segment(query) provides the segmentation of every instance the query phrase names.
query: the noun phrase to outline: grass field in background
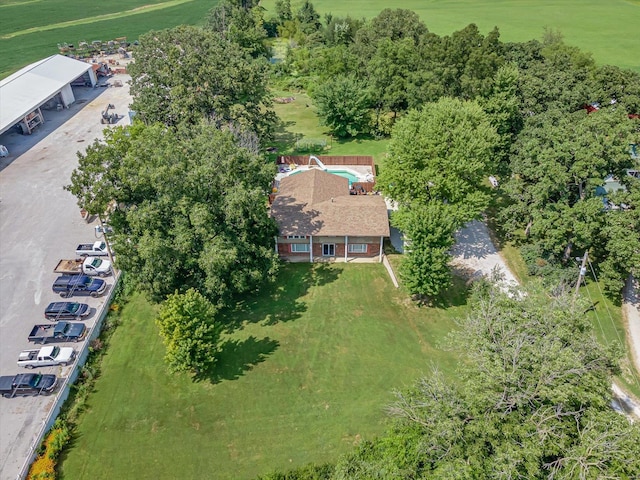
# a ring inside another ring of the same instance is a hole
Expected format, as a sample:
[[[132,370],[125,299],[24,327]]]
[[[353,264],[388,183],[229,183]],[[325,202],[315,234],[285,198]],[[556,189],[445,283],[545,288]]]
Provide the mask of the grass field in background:
[[[567,43],[593,53],[595,60],[601,64],[612,64],[640,71],[640,36],[637,32],[640,21],[640,0],[541,0],[534,2],[519,0],[498,0],[490,2],[477,2],[473,0],[444,0],[438,1],[408,0],[392,3],[380,0],[353,0],[346,2],[331,0],[314,0],[314,6],[323,15],[330,12],[335,15],[371,18],[387,7],[412,9],[419,13],[431,31],[444,36],[462,28],[471,23],[476,23],[484,34],[497,25],[503,41],[525,41],[541,37],[544,27],[561,30]],[[76,44],[80,41],[107,40],[123,36],[133,39],[150,30],[167,28],[181,24],[202,24],[208,11],[216,4],[217,0],[187,0],[180,4],[177,0],[117,0],[93,3],[79,0],[0,0],[0,79],[23,66],[58,52],[56,44],[65,42]],[[5,38],[31,28],[46,28],[51,25],[69,21],[90,22]],[[273,14],[274,0],[263,0],[260,4],[267,9],[266,17]],[[162,8],[141,13],[131,11],[142,6],[156,7],[163,3]],[[100,21],[100,15],[111,14],[118,18]],[[294,11],[301,4],[301,0],[292,0]]]
[[[78,0],[0,0],[0,78],[4,77],[21,67],[45,57],[58,53],[57,43],[69,43],[77,45],[79,41],[91,42],[95,40],[107,41],[119,37],[126,36],[131,42],[147,31],[167,28],[181,24],[202,24],[208,11],[217,4],[217,0],[172,0],[115,0],[107,2],[89,2]],[[74,21],[81,24],[48,29],[51,25]],[[41,28],[45,30],[22,34],[26,29]],[[109,19],[100,19],[101,15],[110,15],[117,17]],[[141,7],[148,7],[141,12],[134,9]]]
[[[474,22],[485,34],[495,26],[499,28],[502,41],[524,41],[541,38],[545,27],[560,30],[568,44],[577,46],[591,53],[599,64],[611,64],[640,71],[640,0],[498,0],[479,2],[475,0],[404,0],[398,3],[380,0],[351,0],[347,2],[334,0],[316,0],[312,2],[321,15],[330,12],[334,15],[371,18],[385,8],[404,8],[416,11],[431,31],[440,35],[447,35]],[[276,0],[264,0],[260,3],[271,13]],[[298,8],[302,0],[292,0],[292,8]]]
[[[223,347],[221,365],[212,379],[194,383],[185,375],[168,375],[163,362],[163,348],[153,321],[154,308],[138,296],[122,309],[122,323],[114,333],[93,394],[89,398],[87,414],[82,417],[73,445],[63,458],[62,475],[63,479],[124,478],[149,479],[161,478],[248,479],[274,469],[284,470],[311,462],[333,461],[360,441],[382,433],[388,422],[384,409],[393,399],[391,390],[406,388],[435,364],[449,377],[455,369],[455,359],[436,346],[453,327],[452,317],[464,316],[466,299],[462,293],[448,300],[454,305],[446,309],[416,307],[401,290],[395,290],[382,264],[285,264],[274,289],[249,299],[235,311],[226,315],[226,321],[237,327]]]

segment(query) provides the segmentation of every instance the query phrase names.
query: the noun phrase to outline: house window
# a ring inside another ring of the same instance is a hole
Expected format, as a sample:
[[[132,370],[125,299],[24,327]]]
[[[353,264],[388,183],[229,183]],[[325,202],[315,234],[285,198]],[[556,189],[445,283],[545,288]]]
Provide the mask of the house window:
[[[294,253],[309,252],[309,244],[304,243],[306,244],[290,244],[291,250],[292,253]]]
[[[351,253],[367,253],[367,244],[349,244],[348,247],[348,252]]]
[[[304,235],[289,235],[288,234],[287,239],[305,239],[308,238]]]

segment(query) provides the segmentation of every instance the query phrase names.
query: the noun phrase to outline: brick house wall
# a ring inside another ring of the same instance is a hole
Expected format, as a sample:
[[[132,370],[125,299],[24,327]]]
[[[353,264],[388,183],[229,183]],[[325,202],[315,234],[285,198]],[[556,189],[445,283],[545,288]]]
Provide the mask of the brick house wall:
[[[314,261],[318,261],[335,259],[337,261],[344,261],[346,244],[344,236],[329,237],[324,236],[322,237],[313,237],[312,250]],[[347,259],[355,259],[359,258],[363,259],[370,258],[374,261],[378,261],[380,254],[380,237],[348,237],[348,245],[357,244],[367,244],[366,251],[362,253],[356,252],[347,252]],[[294,261],[309,261],[310,252],[291,252],[291,244],[300,244],[309,245],[309,238],[303,239],[290,239],[286,237],[278,237],[277,242],[277,252],[282,258]],[[334,244],[334,256],[323,256],[323,244]]]

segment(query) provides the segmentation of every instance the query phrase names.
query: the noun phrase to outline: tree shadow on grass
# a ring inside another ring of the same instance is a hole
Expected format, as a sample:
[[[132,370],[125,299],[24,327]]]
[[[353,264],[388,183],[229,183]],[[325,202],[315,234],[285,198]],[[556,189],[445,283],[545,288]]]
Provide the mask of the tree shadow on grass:
[[[197,381],[209,380],[212,383],[216,384],[224,380],[236,380],[246,372],[252,369],[256,365],[262,362],[278,348],[279,342],[268,337],[258,340],[255,336],[251,336],[244,340],[231,339],[226,341],[222,344],[219,352],[217,362],[211,370],[198,375],[193,379]]]
[[[452,276],[452,283],[451,287],[444,290],[435,297],[424,297],[413,295],[412,298],[420,304],[436,308],[444,309],[466,305],[471,294],[472,283],[474,279],[468,279],[463,276],[463,272],[456,270]]]
[[[300,133],[293,132],[288,130],[288,128],[294,126],[296,122],[290,121],[286,121],[278,120],[278,121],[274,129],[274,144],[278,145],[278,147],[282,152],[294,146],[297,140],[301,139],[304,136]]]
[[[301,264],[288,264],[283,267],[275,283],[265,287],[263,291],[253,296],[248,294],[234,306],[221,312],[221,320],[225,327],[225,332],[230,333],[239,329],[246,323],[261,323],[267,327],[278,323],[291,321],[301,317],[308,307],[302,299],[308,292],[311,287],[319,287],[335,281],[343,270],[342,266],[333,265],[300,263]]]

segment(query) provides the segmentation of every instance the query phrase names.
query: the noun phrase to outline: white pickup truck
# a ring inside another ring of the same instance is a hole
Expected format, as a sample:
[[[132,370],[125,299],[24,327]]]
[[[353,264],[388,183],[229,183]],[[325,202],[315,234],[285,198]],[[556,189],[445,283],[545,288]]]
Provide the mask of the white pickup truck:
[[[92,244],[91,243],[83,244],[79,244],[76,248],[76,255],[80,257],[87,256],[107,256],[108,252],[106,242],[98,240]]]
[[[107,260],[95,257],[85,257],[80,259],[70,260],[60,260],[54,270],[54,273],[65,274],[80,274],[104,277],[112,274],[111,262]]]
[[[24,350],[19,354],[17,364],[22,367],[29,368],[34,368],[43,366],[66,365],[74,361],[76,353],[74,349],[70,347],[45,346],[37,350]]]

